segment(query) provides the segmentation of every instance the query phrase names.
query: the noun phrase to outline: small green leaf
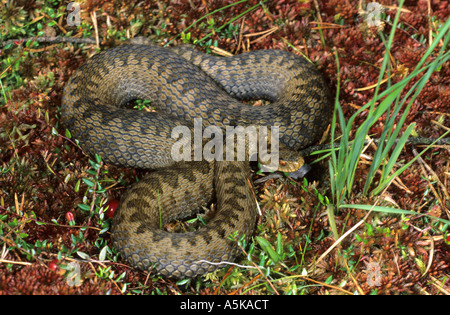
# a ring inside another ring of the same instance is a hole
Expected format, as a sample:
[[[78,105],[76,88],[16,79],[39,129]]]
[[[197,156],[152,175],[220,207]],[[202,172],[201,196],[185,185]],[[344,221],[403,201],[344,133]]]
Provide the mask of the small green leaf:
[[[91,259],[90,258],[89,255],[83,252],[79,251],[77,251],[77,255],[81,258],[87,260]]]
[[[90,206],[89,206],[85,204],[78,204],[78,206],[81,210],[86,211],[90,211]]]
[[[276,251],[279,257],[281,257],[283,254],[283,246],[282,237],[281,233],[278,232],[277,237],[277,246]]]
[[[104,246],[100,252],[99,255],[99,259],[100,261],[104,261],[105,259],[108,247],[109,246]]]
[[[189,282],[191,280],[189,279],[185,279],[181,280],[175,283],[178,285],[183,285]]]
[[[271,244],[265,239],[261,237],[256,237],[256,239],[259,244],[263,250],[263,251],[267,253],[273,262],[276,263],[280,261],[280,258],[276,251],[272,248]]]
[[[79,180],[78,179],[77,183],[76,183],[74,188],[75,192],[78,192],[79,190],[81,181]]]
[[[87,185],[92,188],[93,186],[94,188],[95,183],[90,180],[85,178],[82,178],[83,182]]]

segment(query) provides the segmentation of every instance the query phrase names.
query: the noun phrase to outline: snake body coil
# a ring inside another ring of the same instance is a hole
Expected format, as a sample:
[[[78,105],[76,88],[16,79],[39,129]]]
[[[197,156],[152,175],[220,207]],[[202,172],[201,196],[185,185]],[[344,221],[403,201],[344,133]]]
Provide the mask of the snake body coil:
[[[297,151],[317,141],[328,122],[331,111],[327,88],[320,74],[302,58],[287,52],[272,50],[256,51],[227,58],[213,57],[185,48],[166,49],[153,45],[135,44],[123,45],[104,51],[94,56],[74,73],[65,87],[62,110],[62,121],[79,141],[81,147],[91,155],[99,154],[105,162],[131,167],[158,170],[147,175],[124,194],[112,222],[112,237],[114,245],[132,265],[144,270],[154,268],[163,275],[177,277],[191,277],[215,270],[221,262],[232,261],[238,253],[236,242],[230,240],[229,235],[237,230],[240,235],[251,236],[256,218],[256,206],[250,185],[250,171],[248,162],[228,161],[215,161],[174,162],[170,150],[177,140],[170,136],[176,126],[193,127],[193,118],[202,118],[203,126],[279,126],[281,142]],[[215,193],[218,212],[205,226],[194,232],[182,233],[168,233],[160,228],[166,222],[191,215],[211,202]],[[134,99],[149,99],[156,112],[140,111],[123,108],[124,104]],[[248,99],[267,99],[273,103],[265,106],[248,106],[239,101]]]

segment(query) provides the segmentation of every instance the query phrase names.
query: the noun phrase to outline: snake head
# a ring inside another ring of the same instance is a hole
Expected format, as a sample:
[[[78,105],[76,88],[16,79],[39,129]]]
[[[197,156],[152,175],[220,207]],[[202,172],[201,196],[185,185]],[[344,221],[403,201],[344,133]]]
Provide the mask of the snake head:
[[[294,172],[300,169],[305,163],[304,158],[296,151],[286,146],[279,142],[277,152],[273,152],[273,146],[270,154],[266,152],[264,153],[260,152],[259,157],[259,161],[262,165],[265,170],[273,171],[288,172],[286,173]]]

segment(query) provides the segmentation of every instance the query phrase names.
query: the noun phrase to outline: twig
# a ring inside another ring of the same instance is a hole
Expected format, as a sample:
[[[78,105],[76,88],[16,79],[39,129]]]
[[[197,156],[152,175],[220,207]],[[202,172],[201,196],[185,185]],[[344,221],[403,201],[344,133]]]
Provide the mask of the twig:
[[[209,47],[212,51],[213,52],[221,56],[228,57],[234,56],[233,55],[233,54],[225,50],[215,46],[211,46]]]
[[[420,157],[419,155],[418,160],[429,172],[433,178],[435,180],[436,180],[439,185],[444,193],[447,200],[450,200],[450,195],[447,191],[447,189],[443,183],[440,180],[438,176],[428,164],[426,163],[425,162],[422,157]],[[417,156],[418,154],[417,150],[415,149],[412,150],[414,156]]]
[[[361,287],[358,283],[354,276],[352,274],[349,267],[346,259],[344,258],[343,260],[348,273],[357,289],[361,295],[365,295],[364,292]]]
[[[6,46],[10,44],[14,44],[19,45],[30,40],[40,43],[63,43],[88,44],[96,44],[97,42],[95,38],[85,38],[65,37],[59,36],[51,37],[43,36],[41,37],[31,37],[19,39],[12,39],[0,42],[0,48]]]
[[[317,264],[332,251],[335,247],[339,245],[343,239],[344,239],[366,221],[366,220],[372,212],[374,207],[378,205],[378,198],[372,207],[363,219],[362,219],[351,228],[338,239],[320,256],[318,260],[312,263],[311,263],[310,267]],[[384,191],[383,192],[387,190],[387,186]]]
[[[246,269],[258,269],[258,267],[254,267],[246,265],[243,265],[228,261],[212,262],[213,261],[203,260],[204,259],[195,261],[195,263],[206,263],[212,265],[218,266],[223,265],[228,265],[235,266]]]
[[[244,289],[250,285],[257,280],[257,279],[261,277],[261,274],[258,274],[258,275],[248,282],[241,287],[240,287],[234,291],[229,294],[230,295],[234,295],[238,293],[238,292],[242,292],[243,288]]]
[[[267,30],[255,33],[242,35],[246,38],[249,38],[255,36],[261,36],[251,41],[250,44],[257,42],[280,29],[278,26],[276,26],[272,28]]]
[[[444,289],[445,280],[440,283],[440,285],[438,285],[439,281],[435,277],[431,276],[430,277],[432,280],[431,284],[432,284],[445,294],[448,295],[450,295],[450,291],[448,289]]]
[[[432,264],[434,255],[434,243],[433,238],[430,237],[430,244],[431,242],[430,252],[429,256],[428,263],[425,270],[422,275],[422,277],[425,276],[428,272]]]
[[[235,52],[239,52],[239,50],[243,44],[243,40],[242,42],[243,36],[243,32],[245,24],[245,20],[246,18],[245,15],[242,19],[241,24],[239,29],[238,44],[236,48]]]
[[[361,225],[365,222],[366,218],[370,215],[372,211],[368,211],[370,212],[361,220],[345,233],[330,246],[318,259],[318,260],[312,263],[310,267],[312,267],[312,265],[316,265],[333,250],[336,246],[340,244],[343,239],[344,239],[351,233],[355,230]]]
[[[316,8],[317,13],[317,17],[320,23],[323,23],[321,16],[320,10],[319,9],[319,5],[317,1],[318,0],[314,0],[315,10]]]
[[[219,291],[219,290],[222,286],[225,281],[231,273],[234,268],[234,266],[231,266],[227,271],[226,273],[219,284],[215,290],[214,289],[213,295],[217,295]]]
[[[3,259],[0,259],[0,263],[16,264],[17,265],[32,265],[32,263],[28,262],[15,261]]]
[[[100,48],[99,34],[98,30],[98,26],[96,12],[94,11],[90,13],[93,24],[96,36],[96,42],[97,48]]]
[[[418,152],[416,151],[414,147],[412,151],[414,155],[419,157],[418,158],[419,164],[421,168],[424,175],[426,177],[427,173],[425,169],[427,169],[431,176],[438,184],[441,188],[445,196],[445,200],[450,200],[450,196],[445,185],[442,183],[437,175],[427,163],[419,156],[418,156]],[[429,186],[439,203],[441,207],[445,210],[448,217],[450,220],[450,215],[445,202],[441,197],[434,187],[432,183],[429,183]]]
[[[254,199],[257,209],[259,215],[262,216],[262,213],[254,191],[253,186],[248,178],[247,179],[248,184],[250,187],[250,189],[254,198]]]
[[[348,26],[336,24],[334,23],[320,22],[312,21],[309,23],[318,25],[317,27],[313,27],[311,28],[312,30],[325,29],[344,28],[348,28]]]
[[[291,279],[298,278],[303,280],[306,281],[312,282],[332,289],[337,290],[350,295],[353,295],[353,293],[338,286],[335,286],[328,284],[327,283],[315,280],[303,275],[292,275],[294,276],[289,276],[283,279]]]
[[[268,278],[261,270],[258,266],[258,265],[251,261],[254,266],[254,268],[256,268],[263,277],[265,277],[271,288],[272,288],[276,295],[279,295],[279,293],[275,288],[272,283]],[[243,253],[246,255],[244,256],[248,256],[248,254],[242,246],[238,245]],[[249,266],[245,267],[248,268],[249,268]]]

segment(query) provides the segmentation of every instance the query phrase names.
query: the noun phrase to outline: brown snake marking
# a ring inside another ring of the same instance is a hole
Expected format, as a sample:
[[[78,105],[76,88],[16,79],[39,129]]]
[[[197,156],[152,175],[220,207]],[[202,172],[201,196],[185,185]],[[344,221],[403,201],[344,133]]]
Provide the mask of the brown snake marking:
[[[236,231],[249,238],[252,234],[256,218],[256,206],[249,183],[250,171],[249,162],[219,161],[174,162],[169,151],[177,139],[171,139],[171,132],[175,126],[192,126],[193,118],[202,117],[204,127],[212,125],[220,127],[242,125],[279,126],[281,143],[295,150],[305,148],[318,140],[326,126],[332,111],[326,84],[316,69],[302,58],[287,52],[275,50],[256,51],[227,58],[209,56],[184,47],[168,49],[137,41],[132,44],[120,45],[97,54],[74,72],[64,90],[61,120],[78,140],[81,147],[91,155],[99,154],[105,162],[130,167],[158,170],[147,175],[124,193],[112,223],[112,238],[115,246],[130,264],[144,270],[154,270],[163,275],[173,277],[192,277],[216,270],[219,262],[233,261],[238,253],[237,243],[228,239],[229,235]],[[162,224],[194,214],[212,202],[214,194],[218,211],[207,225],[194,232],[182,233],[169,233],[159,228]],[[150,99],[157,112],[139,111],[123,108],[124,104],[133,99]],[[247,106],[238,100],[267,99],[273,103],[265,106]]]

